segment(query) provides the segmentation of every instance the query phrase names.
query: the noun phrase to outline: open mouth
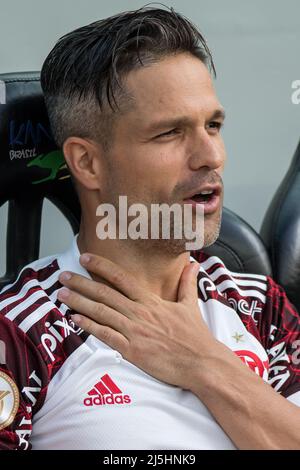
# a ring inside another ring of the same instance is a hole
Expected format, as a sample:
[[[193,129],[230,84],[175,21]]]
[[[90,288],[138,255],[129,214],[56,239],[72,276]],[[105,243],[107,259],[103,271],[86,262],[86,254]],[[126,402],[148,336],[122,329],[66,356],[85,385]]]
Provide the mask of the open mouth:
[[[205,215],[215,212],[219,208],[221,200],[220,196],[221,192],[221,188],[217,187],[216,188],[203,190],[183,200],[185,204],[191,204],[195,208],[201,204],[204,210]]]
[[[215,192],[214,190],[211,190],[207,191],[203,191],[189,198],[197,203],[199,203],[206,204],[210,202],[214,196]]]

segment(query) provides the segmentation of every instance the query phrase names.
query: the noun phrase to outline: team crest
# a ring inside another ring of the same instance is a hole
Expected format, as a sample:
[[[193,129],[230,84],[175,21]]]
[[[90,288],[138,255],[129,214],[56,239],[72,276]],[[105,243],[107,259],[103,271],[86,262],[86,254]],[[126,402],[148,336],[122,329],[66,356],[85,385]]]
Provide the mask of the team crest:
[[[19,394],[18,389],[15,383],[8,375],[1,371],[0,372],[0,430],[5,428],[9,426],[13,421],[15,417],[19,407]]]

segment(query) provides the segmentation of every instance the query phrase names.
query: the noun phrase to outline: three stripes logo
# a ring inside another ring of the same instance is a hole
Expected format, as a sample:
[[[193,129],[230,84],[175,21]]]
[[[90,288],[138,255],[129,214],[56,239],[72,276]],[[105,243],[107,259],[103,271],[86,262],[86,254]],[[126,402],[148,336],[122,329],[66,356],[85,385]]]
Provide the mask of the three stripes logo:
[[[88,397],[85,398],[83,402],[85,406],[91,407],[91,406],[128,404],[131,403],[131,399],[128,395],[124,395],[119,387],[115,383],[107,373],[101,377],[100,381],[96,383],[93,387],[88,393]]]

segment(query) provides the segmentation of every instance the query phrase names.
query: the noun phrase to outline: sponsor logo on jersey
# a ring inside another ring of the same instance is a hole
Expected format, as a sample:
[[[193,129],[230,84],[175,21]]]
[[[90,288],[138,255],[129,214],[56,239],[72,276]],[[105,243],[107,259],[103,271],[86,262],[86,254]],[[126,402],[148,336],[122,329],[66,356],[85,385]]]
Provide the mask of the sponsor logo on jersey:
[[[124,395],[119,387],[115,383],[108,374],[104,374],[101,378],[88,393],[89,396],[85,398],[83,402],[85,406],[90,406],[113,405],[127,404],[131,403],[131,399],[129,395]]]
[[[263,378],[268,372],[269,368],[269,364],[268,360],[264,361],[261,360],[253,351],[245,350],[237,350],[239,351],[234,351],[237,356],[253,371],[258,375]]]
[[[9,426],[13,421],[15,417],[19,407],[19,394],[18,389],[14,381],[4,372],[0,371],[0,430],[5,428]]]

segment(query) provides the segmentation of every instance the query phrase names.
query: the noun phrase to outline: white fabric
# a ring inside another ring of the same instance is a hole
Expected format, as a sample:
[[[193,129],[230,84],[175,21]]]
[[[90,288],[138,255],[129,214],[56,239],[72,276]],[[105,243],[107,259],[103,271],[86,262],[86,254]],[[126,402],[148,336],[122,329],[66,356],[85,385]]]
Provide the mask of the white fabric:
[[[287,399],[291,402],[298,406],[300,406],[300,392],[297,392],[293,394],[288,397]]]
[[[70,355],[50,383],[45,402],[33,419],[33,432],[31,438],[33,449],[205,449],[235,449],[234,445],[201,401],[189,391],[166,384],[154,378],[122,358],[120,354],[90,335],[87,340]],[[267,361],[267,354],[263,347],[246,329],[235,310],[213,299],[204,302],[199,299],[199,305],[205,321],[216,338],[234,350],[241,350],[253,352],[262,362]],[[88,393],[104,374],[108,374],[124,395],[129,395],[131,402],[122,404],[85,406],[84,401]],[[57,258],[60,269],[76,272],[89,277],[88,273],[79,263],[79,253],[75,238],[71,250]],[[242,335],[243,341],[237,345],[235,334]],[[212,285],[211,290],[217,288]]]

